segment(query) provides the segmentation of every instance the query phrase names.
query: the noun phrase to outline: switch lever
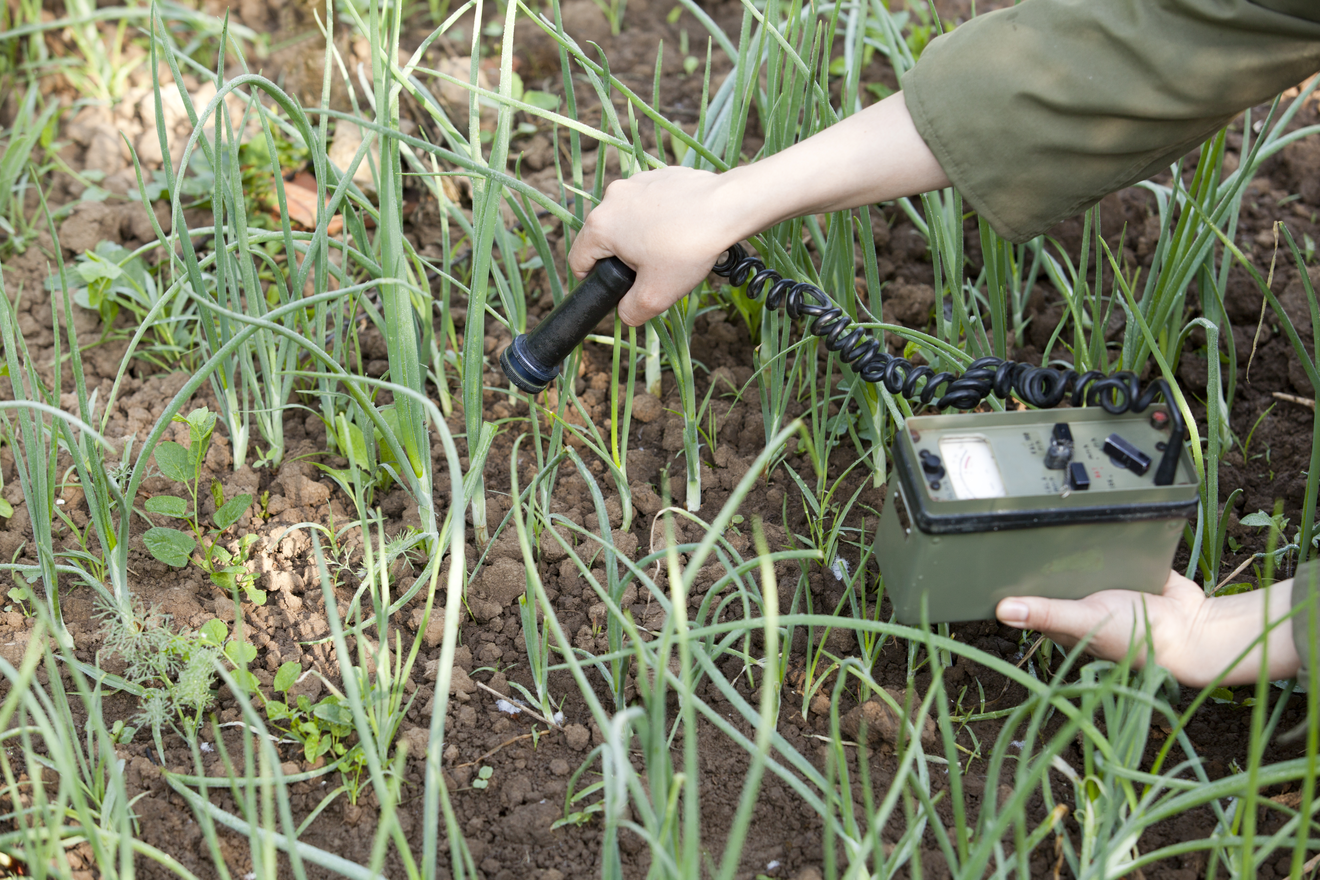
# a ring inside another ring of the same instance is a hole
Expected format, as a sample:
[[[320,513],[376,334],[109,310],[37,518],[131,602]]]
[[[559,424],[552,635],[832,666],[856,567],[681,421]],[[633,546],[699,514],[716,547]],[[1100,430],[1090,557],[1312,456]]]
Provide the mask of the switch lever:
[[[1117,466],[1129,469],[1138,475],[1144,475],[1151,463],[1150,457],[1141,451],[1129,441],[1123,438],[1116,433],[1111,433],[1104,441],[1103,450]]]

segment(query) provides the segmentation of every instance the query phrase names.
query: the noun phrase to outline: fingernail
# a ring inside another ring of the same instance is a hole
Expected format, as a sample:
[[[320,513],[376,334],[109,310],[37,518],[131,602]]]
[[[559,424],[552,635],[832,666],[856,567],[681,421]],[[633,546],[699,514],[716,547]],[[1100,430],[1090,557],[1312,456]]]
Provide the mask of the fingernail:
[[[1012,626],[1023,627],[1026,623],[1029,611],[1025,603],[1017,600],[1005,600],[997,607],[997,615],[1001,622]]]

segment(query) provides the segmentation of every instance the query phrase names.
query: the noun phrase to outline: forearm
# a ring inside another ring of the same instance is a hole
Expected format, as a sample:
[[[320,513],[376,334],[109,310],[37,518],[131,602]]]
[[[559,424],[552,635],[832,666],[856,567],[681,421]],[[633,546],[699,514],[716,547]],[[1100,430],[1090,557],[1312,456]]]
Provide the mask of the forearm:
[[[742,240],[784,220],[807,215],[848,209],[938,189],[950,185],[947,176],[915,128],[902,94],[897,93],[789,148],[750,165],[737,167],[719,177],[723,200],[737,207],[733,213],[732,241]]]

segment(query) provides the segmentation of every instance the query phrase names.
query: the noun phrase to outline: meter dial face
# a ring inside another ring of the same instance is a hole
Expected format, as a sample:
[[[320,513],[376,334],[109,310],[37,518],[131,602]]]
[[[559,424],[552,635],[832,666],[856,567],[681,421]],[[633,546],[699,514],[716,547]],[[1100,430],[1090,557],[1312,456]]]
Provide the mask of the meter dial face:
[[[957,499],[961,500],[1003,497],[1007,495],[1001,474],[989,443],[983,436],[975,435],[945,436],[939,439],[939,448],[947,470],[951,486]]]

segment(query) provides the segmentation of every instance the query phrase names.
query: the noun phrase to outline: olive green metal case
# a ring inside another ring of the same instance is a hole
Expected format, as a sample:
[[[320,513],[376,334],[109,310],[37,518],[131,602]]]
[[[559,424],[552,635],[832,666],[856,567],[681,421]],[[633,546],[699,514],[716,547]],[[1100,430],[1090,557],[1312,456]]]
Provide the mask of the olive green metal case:
[[[1198,482],[1184,449],[1171,485],[1156,486],[1153,478],[1170,433],[1167,412],[1114,416],[1097,407],[1057,410],[910,417],[894,443],[894,469],[876,538],[876,554],[897,621],[906,623],[992,619],[997,602],[1007,596],[1033,595],[1073,599],[1111,588],[1161,592],[1187,518],[1197,510]],[[1055,432],[1071,435],[1071,457],[1059,468]]]

